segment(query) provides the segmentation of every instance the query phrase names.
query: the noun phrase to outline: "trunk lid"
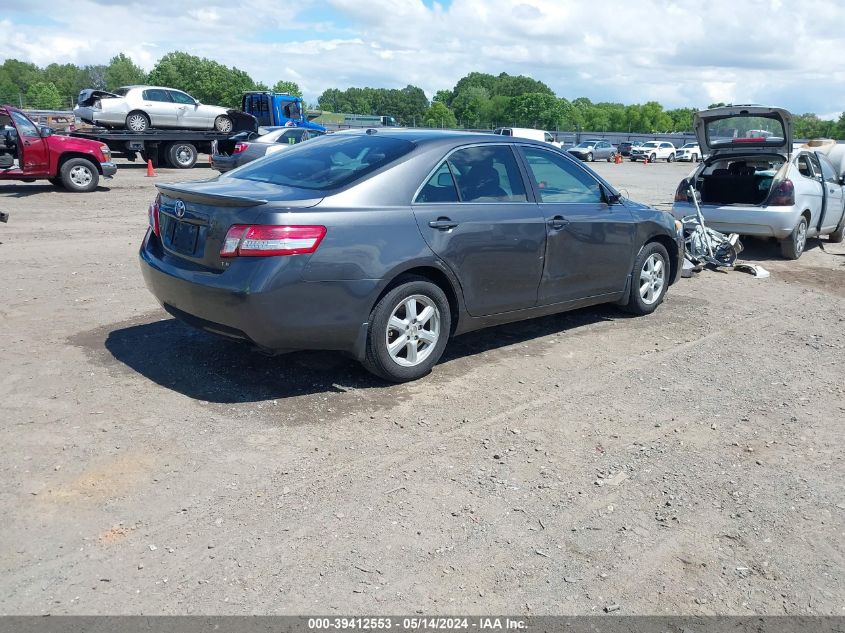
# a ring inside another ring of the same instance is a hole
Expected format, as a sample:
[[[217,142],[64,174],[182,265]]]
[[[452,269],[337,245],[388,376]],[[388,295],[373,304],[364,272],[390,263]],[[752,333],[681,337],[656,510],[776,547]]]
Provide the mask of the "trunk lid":
[[[95,101],[104,98],[120,98],[116,94],[101,90],[93,89],[84,89],[80,91],[77,100],[77,105],[84,107],[93,105]]]
[[[165,183],[156,185],[161,195],[159,210],[160,235],[163,246],[169,254],[196,265],[198,270],[212,270],[221,273],[229,263],[219,256],[228,229],[235,224],[262,224],[262,218],[272,212],[307,208],[318,204],[322,198],[314,198],[316,192],[269,184],[220,177],[214,180],[175,184]]]
[[[756,105],[735,105],[716,108],[698,112],[693,117],[694,130],[702,153],[707,154],[723,153],[739,151],[766,152],[776,151],[791,154],[793,138],[792,116],[786,109]]]

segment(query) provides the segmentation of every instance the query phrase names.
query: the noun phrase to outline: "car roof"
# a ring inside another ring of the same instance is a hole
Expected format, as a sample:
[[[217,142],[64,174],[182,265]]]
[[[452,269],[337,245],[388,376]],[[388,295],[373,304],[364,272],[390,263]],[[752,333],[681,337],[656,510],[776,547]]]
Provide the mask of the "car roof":
[[[419,145],[440,142],[454,142],[471,143],[475,142],[521,144],[533,144],[539,147],[548,148],[550,144],[540,141],[523,137],[506,136],[482,132],[470,132],[458,130],[405,128],[361,128],[363,129],[345,130],[334,133],[333,136],[341,135],[376,135],[383,137],[407,140]]]
[[[132,85],[122,86],[116,89],[118,90],[123,89],[129,90],[130,89],[154,89],[173,90],[181,92],[186,92],[183,90],[171,87],[160,86],[156,85],[150,85],[138,84],[136,85]]]

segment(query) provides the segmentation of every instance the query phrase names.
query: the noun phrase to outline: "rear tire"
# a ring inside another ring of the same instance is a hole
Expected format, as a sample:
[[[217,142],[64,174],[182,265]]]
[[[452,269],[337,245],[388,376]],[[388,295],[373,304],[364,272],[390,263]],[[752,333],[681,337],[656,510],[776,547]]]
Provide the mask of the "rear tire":
[[[388,292],[371,311],[364,366],[367,370],[386,381],[397,383],[415,380],[429,373],[442,355],[451,332],[451,314],[448,300],[442,289],[428,280],[420,277],[408,276]]]
[[[665,296],[671,276],[669,255],[664,246],[657,242],[650,242],[644,246],[638,255],[632,268],[632,275],[629,299],[623,310],[635,315],[646,315],[652,313],[662,302]]]
[[[169,145],[167,149],[167,161],[169,165],[175,168],[186,169],[191,168],[196,164],[198,157],[198,152],[196,148],[193,144],[185,142],[176,142]]]
[[[802,215],[798,223],[790,236],[785,239],[780,241],[781,253],[784,258],[790,260],[798,260],[806,247],[807,231],[807,221],[806,217]]]
[[[150,127],[150,119],[144,112],[138,111],[134,111],[127,114],[125,125],[126,129],[132,132],[141,133],[147,131]]]
[[[80,193],[94,191],[97,187],[99,179],[99,174],[97,168],[92,161],[82,158],[72,158],[64,163],[60,170],[61,183],[68,191]]]

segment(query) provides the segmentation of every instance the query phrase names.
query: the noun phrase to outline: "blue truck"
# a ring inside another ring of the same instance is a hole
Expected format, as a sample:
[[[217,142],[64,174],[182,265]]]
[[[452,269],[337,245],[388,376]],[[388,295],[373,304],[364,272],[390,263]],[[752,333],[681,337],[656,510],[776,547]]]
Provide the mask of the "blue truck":
[[[327,132],[324,127],[309,120],[304,110],[302,99],[298,96],[267,91],[252,91],[244,93],[242,100],[242,110],[256,118],[259,126],[283,126],[287,125]]]

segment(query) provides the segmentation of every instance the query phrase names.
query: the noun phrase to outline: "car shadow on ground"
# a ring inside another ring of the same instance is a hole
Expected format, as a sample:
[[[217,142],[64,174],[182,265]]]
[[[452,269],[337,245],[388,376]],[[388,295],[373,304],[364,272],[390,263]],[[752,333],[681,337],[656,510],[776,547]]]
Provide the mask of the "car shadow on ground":
[[[299,352],[276,356],[264,355],[239,342],[231,341],[194,329],[173,318],[111,330],[103,344],[113,358],[157,384],[193,399],[218,403],[244,403],[286,398],[318,393],[344,392],[360,389],[384,389],[393,386],[370,374],[356,361],[340,353],[328,352]],[[453,361],[478,355],[478,363],[488,362],[479,356],[486,352],[602,321],[627,317],[616,309],[602,306],[499,326],[460,336],[451,340],[435,372],[449,370],[443,366]]]
[[[741,241],[743,249],[739,256],[739,261],[767,262],[765,261],[783,262],[790,261],[783,258],[779,242],[773,239],[760,239],[748,237],[742,237]],[[809,238],[806,243],[805,249],[804,253],[816,250],[826,250],[826,239],[813,238]]]
[[[48,193],[52,192],[64,194],[77,194],[51,184],[24,184],[20,185],[0,185],[0,195],[6,196],[12,198],[23,198],[35,195]],[[101,185],[96,188],[96,192],[107,192],[111,190],[107,187]]]

